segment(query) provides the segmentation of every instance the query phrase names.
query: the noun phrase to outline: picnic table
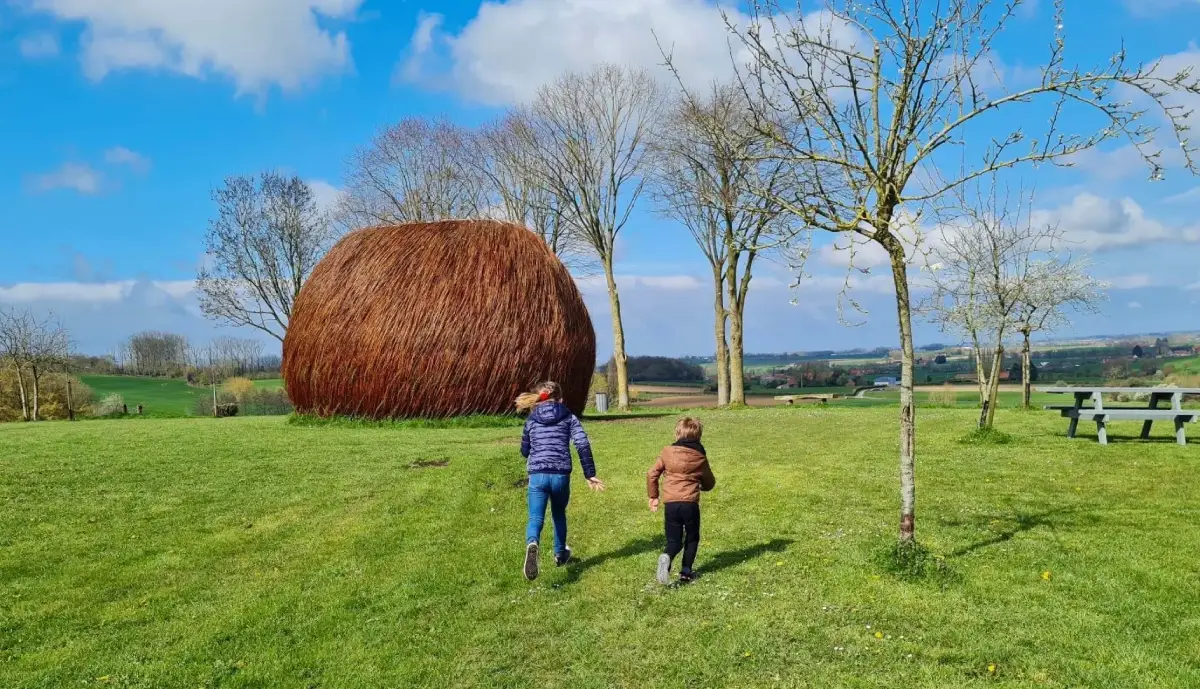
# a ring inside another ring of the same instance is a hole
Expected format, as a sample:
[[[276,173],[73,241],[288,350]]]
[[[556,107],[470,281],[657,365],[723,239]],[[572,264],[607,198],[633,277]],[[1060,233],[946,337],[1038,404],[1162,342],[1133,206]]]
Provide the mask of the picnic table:
[[[1054,394],[1069,394],[1074,396],[1074,405],[1046,405],[1045,410],[1059,410],[1063,418],[1070,418],[1067,436],[1074,439],[1080,419],[1094,421],[1097,425],[1098,440],[1101,445],[1107,445],[1107,424],[1111,421],[1143,421],[1141,439],[1148,439],[1155,421],[1174,421],[1177,444],[1187,445],[1184,423],[1200,421],[1200,410],[1185,410],[1182,406],[1183,396],[1200,395],[1200,389],[1187,388],[1087,387],[1038,387],[1039,392]],[[1148,404],[1144,406],[1106,406],[1102,397],[1106,394],[1148,394]],[[1170,408],[1160,408],[1160,403],[1170,402]],[[1085,408],[1084,403],[1090,400],[1093,406]]]

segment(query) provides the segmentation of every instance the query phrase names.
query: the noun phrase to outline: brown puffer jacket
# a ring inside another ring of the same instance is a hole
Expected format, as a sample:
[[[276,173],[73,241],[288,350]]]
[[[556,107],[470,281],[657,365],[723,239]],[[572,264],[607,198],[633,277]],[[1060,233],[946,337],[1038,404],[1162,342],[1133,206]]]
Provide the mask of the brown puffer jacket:
[[[701,444],[681,442],[665,448],[647,474],[647,491],[650,499],[661,498],[662,503],[679,502],[699,502],[701,491],[711,491],[715,485],[715,478]],[[660,497],[659,480],[664,474],[663,483]]]

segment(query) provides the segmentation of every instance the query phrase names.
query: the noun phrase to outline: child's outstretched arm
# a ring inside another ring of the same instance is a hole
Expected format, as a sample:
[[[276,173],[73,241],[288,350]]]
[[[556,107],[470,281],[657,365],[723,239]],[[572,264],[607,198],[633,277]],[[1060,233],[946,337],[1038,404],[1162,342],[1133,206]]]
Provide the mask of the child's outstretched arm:
[[[700,480],[700,487],[702,491],[711,491],[715,486],[716,480],[709,463],[706,458],[702,464]]]
[[[647,492],[649,505],[649,509],[653,512],[657,511],[659,504],[659,480],[661,476],[665,471],[665,465],[660,454],[653,466],[647,471]]]

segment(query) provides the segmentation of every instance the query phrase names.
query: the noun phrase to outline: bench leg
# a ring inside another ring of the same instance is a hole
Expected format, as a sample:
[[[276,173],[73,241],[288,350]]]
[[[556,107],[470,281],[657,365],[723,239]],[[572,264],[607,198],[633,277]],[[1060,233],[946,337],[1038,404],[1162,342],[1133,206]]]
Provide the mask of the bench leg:
[[[1106,422],[1098,419],[1097,424],[1097,429],[1099,444],[1104,445],[1108,445],[1106,427]]]
[[[1078,422],[1078,418],[1072,418],[1069,423],[1067,435],[1068,438],[1075,438],[1077,430]]]
[[[1146,420],[1143,425],[1143,428],[1141,434],[1141,439],[1147,439],[1150,437],[1153,424],[1153,420]]]
[[[1178,418],[1175,422],[1177,443],[1182,446],[1186,446],[1187,444],[1185,426],[1185,422]]]

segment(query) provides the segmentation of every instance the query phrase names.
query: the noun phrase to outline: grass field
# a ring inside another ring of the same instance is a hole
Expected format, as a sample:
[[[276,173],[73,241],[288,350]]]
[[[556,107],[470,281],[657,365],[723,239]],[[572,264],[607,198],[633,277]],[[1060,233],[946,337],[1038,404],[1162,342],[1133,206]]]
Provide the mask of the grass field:
[[[662,522],[645,510],[644,471],[672,431],[672,416],[587,422],[608,493],[590,494],[575,477],[570,540],[579,561],[528,584],[519,573],[525,506],[517,428],[447,429],[289,425],[284,418],[195,419],[4,425],[0,432],[0,685],[6,688],[79,687],[967,687],[1200,687],[1200,526],[1200,442],[1177,448],[1163,428],[1151,444],[1125,440],[1100,449],[1090,437],[1068,442],[1060,419],[1045,413],[1001,412],[998,423],[1017,438],[1003,446],[963,444],[975,412],[933,409],[919,414],[918,534],[940,563],[934,576],[912,579],[889,573],[882,554],[893,541],[897,521],[895,409],[808,409],[705,413],[706,437],[719,485],[705,500],[698,583],[664,590],[652,581]],[[1113,434],[1129,439],[1138,427],[1117,424]]]
[[[197,397],[211,394],[211,389],[188,385],[185,380],[120,376],[85,375],[80,379],[93,390],[93,396],[97,400],[111,394],[120,394],[132,412],[139,404],[143,405],[145,415],[152,418],[176,418],[190,416],[194,411]],[[271,389],[282,388],[282,379],[255,380],[255,386]]]

